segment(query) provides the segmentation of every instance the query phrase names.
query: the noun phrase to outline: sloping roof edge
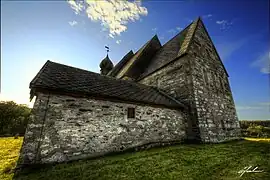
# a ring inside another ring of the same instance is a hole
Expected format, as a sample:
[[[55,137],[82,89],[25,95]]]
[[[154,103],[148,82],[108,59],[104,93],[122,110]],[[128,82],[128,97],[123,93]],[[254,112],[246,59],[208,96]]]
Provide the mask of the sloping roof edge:
[[[229,76],[229,75],[220,57],[212,40],[203,22],[201,18],[199,16],[199,20],[202,24],[203,28],[204,28],[206,33],[210,40],[213,45],[213,48],[218,57],[219,61],[220,61],[223,68],[228,78]]]
[[[148,46],[149,46],[150,42],[154,40],[156,38],[160,44],[160,42],[157,36],[158,35],[154,35],[151,39],[144,44],[134,55],[130,60],[129,63],[131,63],[127,68],[126,65],[127,67],[127,63],[122,69],[123,70],[126,68],[126,69],[119,78],[123,78],[129,70],[130,69],[132,68],[136,60],[140,58],[140,57]],[[137,52],[138,54],[136,58],[136,56]],[[118,73],[117,76],[119,75]],[[134,60],[132,59],[134,58]],[[133,60],[133,63],[132,61]]]
[[[135,81],[138,81],[152,74],[162,68],[166,66],[177,59],[185,55],[186,53],[186,51],[179,54],[178,52],[178,55],[174,58],[168,61],[161,66],[155,69],[150,72],[147,73],[143,73],[142,76],[141,76]],[[193,22],[188,25],[181,31],[174,36],[165,43],[162,46],[157,53],[159,53],[159,51],[162,51],[164,47],[165,46],[173,40],[178,36],[185,32],[185,31],[189,31],[190,26],[194,23]],[[183,41],[185,41],[187,35],[185,33]],[[182,45],[180,48],[181,50]]]
[[[127,62],[128,64],[128,62],[134,55],[133,51],[131,50],[125,55],[124,56],[115,66],[108,74],[108,76],[110,76],[115,77],[119,72],[124,67]]]

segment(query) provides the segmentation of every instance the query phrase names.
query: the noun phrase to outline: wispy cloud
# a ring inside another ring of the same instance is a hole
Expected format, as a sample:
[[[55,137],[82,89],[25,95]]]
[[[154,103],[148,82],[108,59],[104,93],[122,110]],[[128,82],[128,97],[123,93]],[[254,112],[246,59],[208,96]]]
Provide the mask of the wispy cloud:
[[[179,30],[183,30],[184,29],[180,27],[176,27],[176,30],[181,31]]]
[[[267,51],[260,55],[256,60],[251,63],[252,68],[253,67],[255,67],[259,68],[261,73],[268,74],[270,73],[270,50],[268,51]]]
[[[184,20],[190,23],[194,21],[193,20],[189,18],[184,18]]]
[[[216,21],[216,25],[217,23],[219,25],[221,30],[225,30],[228,29],[233,25],[234,21],[232,20],[233,21],[225,20],[218,20],[220,21]]]
[[[171,34],[175,34],[184,29],[178,26],[172,29],[169,29],[167,32]]]
[[[263,109],[263,107],[257,106],[236,106],[236,109],[239,110],[254,110]]]
[[[208,19],[212,17],[214,15],[210,14],[206,14],[208,15],[203,15],[202,18],[204,19]]]
[[[175,34],[177,31],[174,29],[170,29],[166,32],[173,34]]]
[[[270,106],[270,102],[263,102],[259,103],[259,105],[266,106]]]
[[[119,44],[121,43],[121,40],[116,40],[116,43]]]
[[[262,103],[257,103],[253,105],[245,105],[247,106],[236,105],[236,109],[239,110],[259,110],[266,109],[270,107],[270,102],[260,102]]]
[[[85,8],[82,1],[68,0],[67,2],[69,3],[71,7],[77,15],[78,14],[83,10],[85,9]]]
[[[137,0],[133,2],[127,1],[110,0],[106,1],[96,1],[92,0],[80,1],[74,1],[69,0],[68,2],[73,10],[77,14],[84,12],[90,20],[96,22],[100,22],[102,26],[106,28],[111,36],[119,35],[123,32],[127,30],[127,24],[130,22],[134,22],[140,19],[140,16],[146,16],[148,13],[147,8],[143,7],[140,0]]]
[[[222,43],[221,44],[217,44],[218,51],[220,56],[222,60],[226,60],[228,58],[235,52],[245,45],[246,44],[252,40],[262,37],[262,32],[255,34],[239,39],[235,41]]]
[[[70,26],[74,26],[78,24],[77,21],[71,21],[67,23],[71,24],[70,25]]]
[[[153,32],[157,32],[158,28],[156,27],[154,28],[152,28],[152,30]]]

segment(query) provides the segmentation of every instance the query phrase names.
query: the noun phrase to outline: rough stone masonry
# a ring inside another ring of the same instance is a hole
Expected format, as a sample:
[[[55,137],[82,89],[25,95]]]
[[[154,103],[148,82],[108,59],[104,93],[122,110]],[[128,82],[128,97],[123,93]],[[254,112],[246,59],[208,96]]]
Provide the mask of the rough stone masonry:
[[[32,118],[28,125],[25,136],[23,152],[25,157],[29,158],[24,162],[35,163],[43,163],[60,162],[89,157],[93,157],[105,154],[109,152],[113,152],[120,151],[150,143],[160,142],[183,141],[186,137],[186,129],[187,117],[180,111],[171,109],[154,107],[143,105],[139,105],[84,98],[76,98],[68,96],[58,95],[53,95],[38,93],[32,113]],[[135,118],[127,118],[127,108],[135,108]]]

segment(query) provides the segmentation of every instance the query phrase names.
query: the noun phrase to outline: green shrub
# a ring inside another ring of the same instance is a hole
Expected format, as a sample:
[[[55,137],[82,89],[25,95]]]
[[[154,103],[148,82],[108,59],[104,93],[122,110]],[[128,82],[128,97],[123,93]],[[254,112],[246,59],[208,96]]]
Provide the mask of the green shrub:
[[[15,102],[11,101],[0,101],[0,137],[7,136],[13,136],[17,134],[21,136],[23,136],[25,132],[26,128],[30,115],[31,110],[27,105],[17,104]]]

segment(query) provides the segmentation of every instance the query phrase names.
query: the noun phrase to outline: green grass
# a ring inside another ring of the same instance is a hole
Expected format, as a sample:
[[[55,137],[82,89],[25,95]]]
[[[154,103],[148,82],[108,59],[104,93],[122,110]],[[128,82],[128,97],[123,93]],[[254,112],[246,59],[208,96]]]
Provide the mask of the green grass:
[[[11,173],[11,170],[15,167],[18,156],[22,143],[23,138],[15,139],[13,137],[9,137],[7,138],[0,138],[0,180],[8,180],[12,179],[13,175],[13,173]]]
[[[123,179],[128,180],[151,179],[171,179],[188,180],[194,179],[202,180],[213,179],[217,180],[222,179],[244,179],[248,180],[261,179],[270,180],[270,143],[266,141],[252,141],[244,140],[220,144],[181,145],[159,148],[155,148],[134,153],[127,153],[119,155],[105,157],[93,160],[83,160],[75,162],[55,165],[50,167],[44,167],[40,169],[34,170],[30,173],[26,171],[22,172],[16,179],[29,180],[33,179],[66,180],[76,180],[99,179],[119,180]],[[240,178],[237,172],[247,166],[258,166],[258,169],[265,171],[262,173],[246,173]]]

